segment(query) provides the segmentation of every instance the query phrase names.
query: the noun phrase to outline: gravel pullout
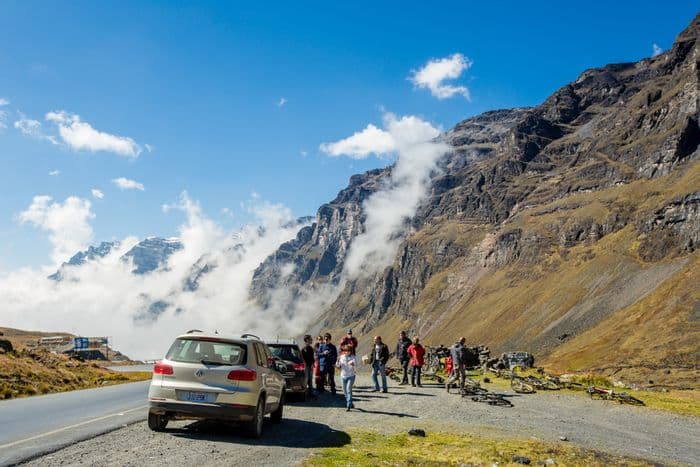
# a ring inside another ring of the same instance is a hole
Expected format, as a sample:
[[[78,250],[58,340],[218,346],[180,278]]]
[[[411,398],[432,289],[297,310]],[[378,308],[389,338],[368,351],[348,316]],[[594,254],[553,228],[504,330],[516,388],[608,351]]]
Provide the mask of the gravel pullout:
[[[345,412],[342,395],[334,397],[326,393],[312,402],[290,404],[286,407],[283,423],[276,425],[267,420],[262,440],[249,440],[239,435],[236,427],[216,424],[171,421],[165,434],[151,432],[144,421],[30,461],[27,465],[126,465],[137,466],[153,464],[170,465],[294,465],[306,458],[317,448],[328,446],[341,446],[349,442],[348,429],[376,430],[391,433],[416,427],[434,431],[472,432],[489,436],[509,435],[558,443],[563,435],[570,442],[581,447],[665,463],[700,464],[700,419],[637,407],[625,406],[570,394],[554,392],[512,396],[513,408],[496,407],[463,399],[456,394],[447,394],[443,388],[427,384],[422,388],[392,384],[388,394],[369,392],[369,377],[361,374],[355,391],[357,411]]]

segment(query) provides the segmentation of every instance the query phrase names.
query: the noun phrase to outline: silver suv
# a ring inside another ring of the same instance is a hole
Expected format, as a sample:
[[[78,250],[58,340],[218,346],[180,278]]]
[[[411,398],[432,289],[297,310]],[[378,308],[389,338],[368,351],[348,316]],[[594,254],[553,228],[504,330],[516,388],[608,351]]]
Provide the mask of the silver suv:
[[[148,426],[153,431],[163,431],[170,419],[206,419],[242,422],[246,433],[252,437],[258,438],[262,432],[264,415],[270,413],[272,421],[279,422],[283,416],[285,380],[278,370],[276,361],[269,349],[257,336],[246,334],[239,336],[227,336],[216,334],[207,334],[200,331],[192,331],[177,337],[163,360],[155,364],[149,392]]]

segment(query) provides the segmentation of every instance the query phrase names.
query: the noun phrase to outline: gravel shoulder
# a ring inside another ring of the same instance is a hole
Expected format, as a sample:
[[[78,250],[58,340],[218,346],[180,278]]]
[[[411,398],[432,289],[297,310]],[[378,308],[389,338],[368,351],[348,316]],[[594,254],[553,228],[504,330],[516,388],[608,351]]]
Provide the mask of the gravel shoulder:
[[[391,381],[388,394],[370,392],[370,377],[361,374],[355,391],[357,411],[345,412],[343,397],[325,394],[316,400],[287,405],[283,422],[277,425],[266,420],[265,431],[261,440],[249,440],[239,435],[235,426],[196,422],[171,422],[165,433],[152,433],[143,421],[32,460],[24,465],[132,465],[175,464],[218,465],[294,465],[309,457],[316,448],[345,445],[351,439],[347,432],[354,429],[393,433],[415,427],[436,431],[469,432],[487,436],[507,436],[538,439],[549,442],[561,442],[558,437],[565,436],[571,443],[585,448],[665,463],[700,465],[700,419],[639,407],[623,406],[611,402],[592,400],[578,395],[552,392],[529,395],[512,395],[513,408],[496,407],[470,401],[445,392],[444,388],[428,384],[421,388],[397,385]]]

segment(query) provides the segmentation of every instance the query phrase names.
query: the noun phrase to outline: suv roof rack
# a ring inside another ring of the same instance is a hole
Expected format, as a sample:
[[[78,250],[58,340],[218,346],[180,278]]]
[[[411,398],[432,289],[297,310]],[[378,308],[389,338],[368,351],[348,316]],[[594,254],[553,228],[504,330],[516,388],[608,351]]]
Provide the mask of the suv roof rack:
[[[253,334],[248,333],[240,335],[243,338],[247,338],[252,337],[258,340],[261,340],[260,337],[257,336]]]

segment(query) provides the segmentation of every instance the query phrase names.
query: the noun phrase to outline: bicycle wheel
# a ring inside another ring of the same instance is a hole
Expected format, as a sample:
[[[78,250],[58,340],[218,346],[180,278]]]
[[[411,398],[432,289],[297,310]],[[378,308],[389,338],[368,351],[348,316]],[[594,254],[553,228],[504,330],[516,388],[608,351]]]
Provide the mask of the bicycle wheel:
[[[535,388],[531,384],[527,383],[523,380],[518,378],[513,378],[515,379],[511,379],[511,387],[516,393],[527,394],[535,393]]]
[[[556,381],[548,380],[543,380],[543,389],[550,390],[558,390],[560,389],[560,385],[555,382]]]
[[[645,405],[644,402],[626,393],[614,393],[613,398],[621,403],[633,405]]]

